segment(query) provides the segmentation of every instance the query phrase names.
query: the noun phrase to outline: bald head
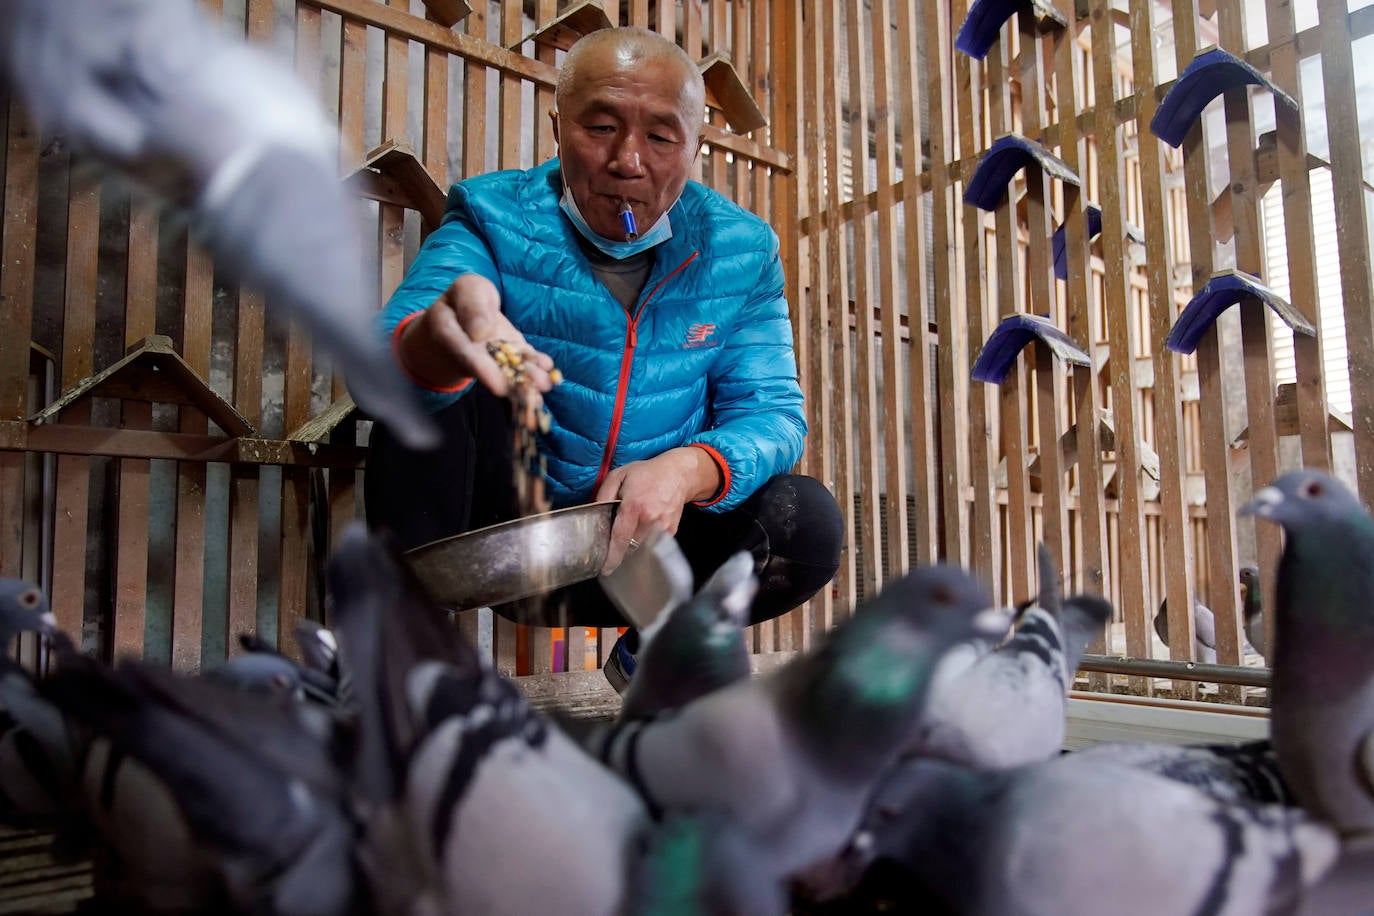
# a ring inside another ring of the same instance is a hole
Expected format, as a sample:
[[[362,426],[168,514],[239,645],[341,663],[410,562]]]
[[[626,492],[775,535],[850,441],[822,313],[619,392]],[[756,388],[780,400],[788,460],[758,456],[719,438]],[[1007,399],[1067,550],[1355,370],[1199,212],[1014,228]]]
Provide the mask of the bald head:
[[[565,56],[555,90],[555,108],[562,112],[589,79],[593,80],[609,69],[637,68],[645,64],[657,64],[656,71],[676,74],[682,80],[678,87],[687,123],[699,125],[705,118],[705,89],[700,70],[684,50],[658,33],[639,27],[622,27],[594,31],[579,39]]]

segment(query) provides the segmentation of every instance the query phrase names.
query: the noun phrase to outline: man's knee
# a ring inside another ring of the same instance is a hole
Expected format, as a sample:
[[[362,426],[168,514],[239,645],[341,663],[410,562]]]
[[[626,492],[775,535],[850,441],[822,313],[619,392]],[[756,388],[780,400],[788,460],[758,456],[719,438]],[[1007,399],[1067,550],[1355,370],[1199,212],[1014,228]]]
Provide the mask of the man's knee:
[[[834,496],[817,480],[805,475],[786,474],[773,477],[756,494],[755,517],[767,535],[770,555],[813,566],[838,568],[844,539],[844,519]]]

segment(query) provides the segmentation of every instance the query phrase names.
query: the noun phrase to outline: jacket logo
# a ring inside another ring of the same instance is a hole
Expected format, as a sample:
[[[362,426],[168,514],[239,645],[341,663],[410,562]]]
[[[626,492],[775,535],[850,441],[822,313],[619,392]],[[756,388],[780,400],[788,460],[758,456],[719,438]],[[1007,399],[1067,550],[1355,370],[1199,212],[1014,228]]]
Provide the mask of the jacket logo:
[[[715,342],[710,340],[716,329],[716,325],[712,323],[700,323],[689,326],[683,348],[690,348],[707,346]]]

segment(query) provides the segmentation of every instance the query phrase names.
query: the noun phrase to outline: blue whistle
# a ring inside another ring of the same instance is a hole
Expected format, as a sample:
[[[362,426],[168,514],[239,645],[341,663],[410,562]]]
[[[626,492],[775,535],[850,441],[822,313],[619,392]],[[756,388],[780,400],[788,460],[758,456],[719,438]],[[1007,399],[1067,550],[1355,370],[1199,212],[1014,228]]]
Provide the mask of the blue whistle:
[[[638,236],[636,220],[632,208],[628,201],[622,203],[619,214],[624,231],[626,235],[626,241],[634,241]]]

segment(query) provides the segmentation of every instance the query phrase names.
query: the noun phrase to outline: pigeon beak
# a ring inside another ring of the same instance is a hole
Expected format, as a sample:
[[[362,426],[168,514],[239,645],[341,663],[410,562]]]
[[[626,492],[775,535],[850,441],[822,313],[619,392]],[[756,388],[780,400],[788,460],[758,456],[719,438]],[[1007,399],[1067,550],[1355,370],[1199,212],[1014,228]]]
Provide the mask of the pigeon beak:
[[[58,628],[58,623],[55,616],[52,612],[46,612],[40,616],[40,622],[44,632],[55,632]]]
[[[1273,486],[1266,486],[1259,490],[1251,501],[1240,508],[1239,514],[1243,516],[1248,515],[1253,515],[1263,518],[1269,518],[1273,512],[1284,500],[1282,492]]]
[[[971,622],[976,633],[983,636],[1000,638],[1008,633],[1011,623],[1011,618],[1008,614],[1006,608],[993,607],[977,612],[973,617]]]

